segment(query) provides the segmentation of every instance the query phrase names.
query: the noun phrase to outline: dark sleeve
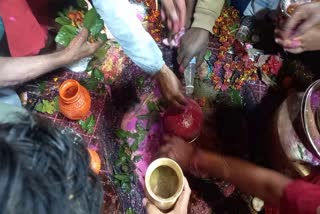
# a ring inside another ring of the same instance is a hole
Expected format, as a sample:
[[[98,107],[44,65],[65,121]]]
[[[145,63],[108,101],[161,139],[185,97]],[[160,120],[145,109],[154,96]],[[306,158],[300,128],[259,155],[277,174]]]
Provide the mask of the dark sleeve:
[[[316,214],[316,211],[320,204],[320,187],[318,184],[314,184],[300,180],[296,180],[289,184],[285,189],[283,195],[281,199],[280,206],[281,213],[300,214]]]

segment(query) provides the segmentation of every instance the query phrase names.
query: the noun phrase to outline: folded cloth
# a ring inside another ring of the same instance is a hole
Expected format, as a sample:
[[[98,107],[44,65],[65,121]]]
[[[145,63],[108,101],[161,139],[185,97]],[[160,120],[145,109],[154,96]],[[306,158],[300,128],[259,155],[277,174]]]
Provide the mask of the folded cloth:
[[[10,53],[13,57],[34,55],[38,54],[40,50],[44,47],[47,39],[47,26],[45,26],[45,19],[42,18],[40,22],[44,24],[42,27],[38,21],[34,14],[41,10],[41,16],[45,18],[45,12],[48,8],[48,4],[44,4],[48,0],[34,0],[30,1],[30,7],[26,0],[0,0],[0,15],[3,20],[7,37]],[[43,7],[38,7],[41,5]]]

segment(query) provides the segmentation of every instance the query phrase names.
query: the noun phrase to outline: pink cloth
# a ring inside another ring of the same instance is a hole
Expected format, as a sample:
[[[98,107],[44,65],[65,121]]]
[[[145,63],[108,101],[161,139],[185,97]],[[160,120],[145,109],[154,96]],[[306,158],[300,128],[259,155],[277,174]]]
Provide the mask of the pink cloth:
[[[178,33],[174,35],[173,39],[171,40],[171,44],[169,44],[169,38],[165,38],[163,41],[163,44],[167,46],[178,47],[180,43],[180,39],[181,39],[185,32],[185,28],[182,28]]]

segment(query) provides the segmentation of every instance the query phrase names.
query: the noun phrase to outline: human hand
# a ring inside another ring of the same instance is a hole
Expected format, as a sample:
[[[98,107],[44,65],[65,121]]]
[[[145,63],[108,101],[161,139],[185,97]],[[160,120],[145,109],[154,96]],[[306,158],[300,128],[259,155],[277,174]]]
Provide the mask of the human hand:
[[[91,43],[87,41],[89,33],[87,29],[83,28],[79,33],[70,43],[64,50],[65,53],[64,53],[69,62],[72,63],[81,59],[88,56],[92,55],[103,43],[101,40],[96,41],[98,42]]]
[[[167,27],[172,35],[179,32],[181,28],[185,27],[186,13],[186,4],[185,0],[162,0],[161,3],[161,15],[162,21],[167,23]]]
[[[160,148],[160,152],[159,155],[162,156],[167,157],[174,160],[180,165],[183,170],[187,170],[190,169],[191,164],[194,153],[194,147],[190,144],[187,143],[182,139],[178,137],[165,135],[163,139],[164,140],[166,144]]]
[[[311,3],[307,3],[300,6],[295,11],[290,18],[288,18],[282,29],[282,37],[286,39],[290,37],[297,37],[302,36],[305,32],[309,30],[313,27],[320,24],[320,2],[313,2]]]
[[[285,52],[286,51],[294,54],[298,54],[301,53],[305,51],[313,51],[320,50],[320,37],[318,36],[320,33],[320,24],[316,26],[315,26],[308,30],[300,36],[296,37],[292,39],[288,38],[289,39],[283,39],[280,37],[276,38],[275,42],[284,47]]]
[[[199,66],[202,64],[206,51],[208,45],[210,32],[206,30],[199,28],[190,28],[185,34],[182,38],[180,42],[180,46],[178,50],[178,62],[180,65],[180,69],[178,70],[182,71],[187,67],[192,58],[196,56],[197,60],[196,65]]]
[[[168,213],[169,214],[187,214],[188,209],[188,205],[191,193],[191,190],[188,183],[187,179],[184,176],[184,186],[183,190],[174,207],[173,210]],[[147,214],[164,214],[164,212],[160,211],[158,208],[148,201],[149,200],[145,198],[143,201],[143,204],[146,208]]]
[[[164,97],[169,103],[182,110],[187,103],[185,98],[181,91],[182,91],[182,86],[180,82],[174,73],[165,65],[164,65],[160,71],[155,75],[155,77],[160,87],[161,92]]]

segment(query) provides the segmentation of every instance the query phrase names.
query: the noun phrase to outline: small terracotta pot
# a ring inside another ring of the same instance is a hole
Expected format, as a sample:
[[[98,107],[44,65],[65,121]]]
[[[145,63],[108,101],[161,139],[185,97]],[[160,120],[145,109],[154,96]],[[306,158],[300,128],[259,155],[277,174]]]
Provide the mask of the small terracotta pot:
[[[71,80],[67,80],[62,83],[59,89],[59,107],[60,111],[63,115],[69,119],[74,120],[78,120],[83,119],[88,115],[91,105],[91,98],[89,93],[86,88],[85,88],[79,84],[76,80],[70,79]]]

